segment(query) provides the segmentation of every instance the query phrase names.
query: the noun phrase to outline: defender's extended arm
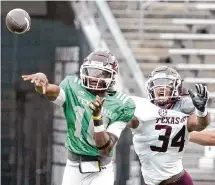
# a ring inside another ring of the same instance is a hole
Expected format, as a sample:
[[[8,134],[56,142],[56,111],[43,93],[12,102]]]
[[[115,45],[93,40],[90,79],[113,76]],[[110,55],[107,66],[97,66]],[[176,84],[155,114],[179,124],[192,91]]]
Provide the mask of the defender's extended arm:
[[[208,112],[206,106],[207,106],[207,102],[209,98],[207,87],[201,84],[195,84],[197,91],[197,95],[193,95],[195,94],[190,90],[188,90],[189,93],[196,110],[195,113],[190,116],[188,120],[188,127],[189,131],[200,131],[204,129],[208,126],[210,122]]]
[[[194,131],[190,133],[190,140],[191,142],[205,146],[215,146],[215,129],[206,129],[208,130],[204,130],[200,132],[198,132]]]

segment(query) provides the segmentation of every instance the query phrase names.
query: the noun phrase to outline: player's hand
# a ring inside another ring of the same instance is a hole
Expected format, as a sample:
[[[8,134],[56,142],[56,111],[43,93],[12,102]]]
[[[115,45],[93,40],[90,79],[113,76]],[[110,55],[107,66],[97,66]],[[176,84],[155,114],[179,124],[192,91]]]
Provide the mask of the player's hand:
[[[102,99],[102,101],[98,95],[97,94],[96,99],[95,101],[91,101],[89,104],[90,109],[93,111],[93,116],[100,116],[101,114],[103,103],[104,105],[105,98]]]
[[[205,110],[205,108],[207,104],[207,102],[209,98],[209,93],[206,86],[201,84],[195,84],[195,86],[197,90],[197,95],[193,95],[195,94],[192,92],[193,91],[189,89],[188,91],[194,105],[196,109],[200,111],[200,112],[204,112]]]
[[[48,80],[45,74],[43,73],[35,73],[37,74],[23,75],[22,76],[23,80],[26,81],[31,81],[32,84],[33,82],[35,86],[35,90],[39,93],[42,94],[46,94],[46,90],[49,83],[48,84]]]

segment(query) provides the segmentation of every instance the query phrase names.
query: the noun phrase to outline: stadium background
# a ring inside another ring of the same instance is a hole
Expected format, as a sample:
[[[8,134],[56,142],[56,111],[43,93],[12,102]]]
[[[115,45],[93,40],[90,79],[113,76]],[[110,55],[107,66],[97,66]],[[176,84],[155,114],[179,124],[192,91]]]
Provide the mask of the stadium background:
[[[1,180],[3,185],[60,185],[65,162],[66,154],[63,144],[65,140],[65,123],[62,110],[54,106],[42,97],[34,92],[32,85],[22,82],[21,75],[40,71],[46,73],[51,83],[59,83],[68,73],[77,74],[84,57],[97,48],[109,49],[119,59],[121,71],[117,88],[131,94],[145,96],[144,83],[145,79],[151,70],[160,65],[168,65],[176,68],[184,79],[184,83],[187,88],[194,88],[193,83],[206,83],[211,93],[211,99],[209,104],[212,121],[214,127],[215,82],[215,0],[197,0],[149,0],[147,1],[114,1],[110,2],[102,1],[82,1],[64,2],[26,1],[2,2],[1,10],[2,68],[2,108],[1,113],[2,117],[1,132]],[[191,175],[197,185],[215,185],[215,147],[206,147],[190,144],[184,156],[184,167]],[[138,160],[133,150],[130,130],[125,129],[118,143],[115,156],[116,167],[116,185],[139,185],[144,184],[141,175]],[[9,32],[4,23],[6,13],[14,8],[23,8],[29,13],[32,19],[32,27],[29,33],[22,35],[15,35]]]

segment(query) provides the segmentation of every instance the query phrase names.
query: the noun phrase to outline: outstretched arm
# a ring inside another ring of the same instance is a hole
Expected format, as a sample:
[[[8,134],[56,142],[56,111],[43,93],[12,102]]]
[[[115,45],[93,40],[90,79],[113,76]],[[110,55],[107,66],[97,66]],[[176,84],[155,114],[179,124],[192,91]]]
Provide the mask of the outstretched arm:
[[[206,106],[207,106],[207,102],[209,98],[207,87],[201,84],[195,84],[197,91],[197,95],[193,95],[195,94],[190,90],[188,90],[189,93],[196,110],[194,114],[190,115],[188,121],[188,127],[189,131],[200,131],[204,129],[209,125],[210,121],[208,112]]]
[[[205,115],[207,116],[201,117],[200,116],[195,114],[194,112],[193,114],[189,116],[188,121],[188,128],[190,132],[195,131],[201,131],[205,129],[209,124],[210,123],[210,119],[209,114]]]
[[[50,84],[45,74],[43,73],[35,73],[37,74],[23,75],[22,76],[23,80],[25,81],[29,81],[34,84],[35,88],[35,89],[38,93],[43,94],[51,101],[55,101],[60,93],[61,90],[59,86],[54,84]]]
[[[215,129],[206,129],[208,130],[204,130],[200,132],[198,132],[194,131],[190,133],[190,141],[197,144],[205,146],[215,146]]]

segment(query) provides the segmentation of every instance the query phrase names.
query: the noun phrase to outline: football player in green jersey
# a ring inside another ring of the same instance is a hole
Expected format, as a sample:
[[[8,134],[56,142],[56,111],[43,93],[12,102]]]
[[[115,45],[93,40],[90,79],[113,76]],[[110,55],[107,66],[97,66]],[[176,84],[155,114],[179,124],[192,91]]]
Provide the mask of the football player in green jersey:
[[[118,62],[114,56],[109,52],[101,50],[100,51],[92,52],[84,61],[80,69],[80,78],[73,76],[68,76],[61,82],[59,86],[48,82],[46,75],[42,73],[27,75],[22,76],[25,81],[31,81],[35,86],[36,91],[46,96],[49,100],[58,105],[63,107],[65,116],[67,123],[67,140],[65,145],[68,150],[68,157],[66,167],[64,173],[62,185],[114,185],[114,174],[111,160],[112,150],[127,122],[131,121],[134,115],[135,107],[133,100],[124,94],[111,90],[115,82],[116,76],[118,72]]]

